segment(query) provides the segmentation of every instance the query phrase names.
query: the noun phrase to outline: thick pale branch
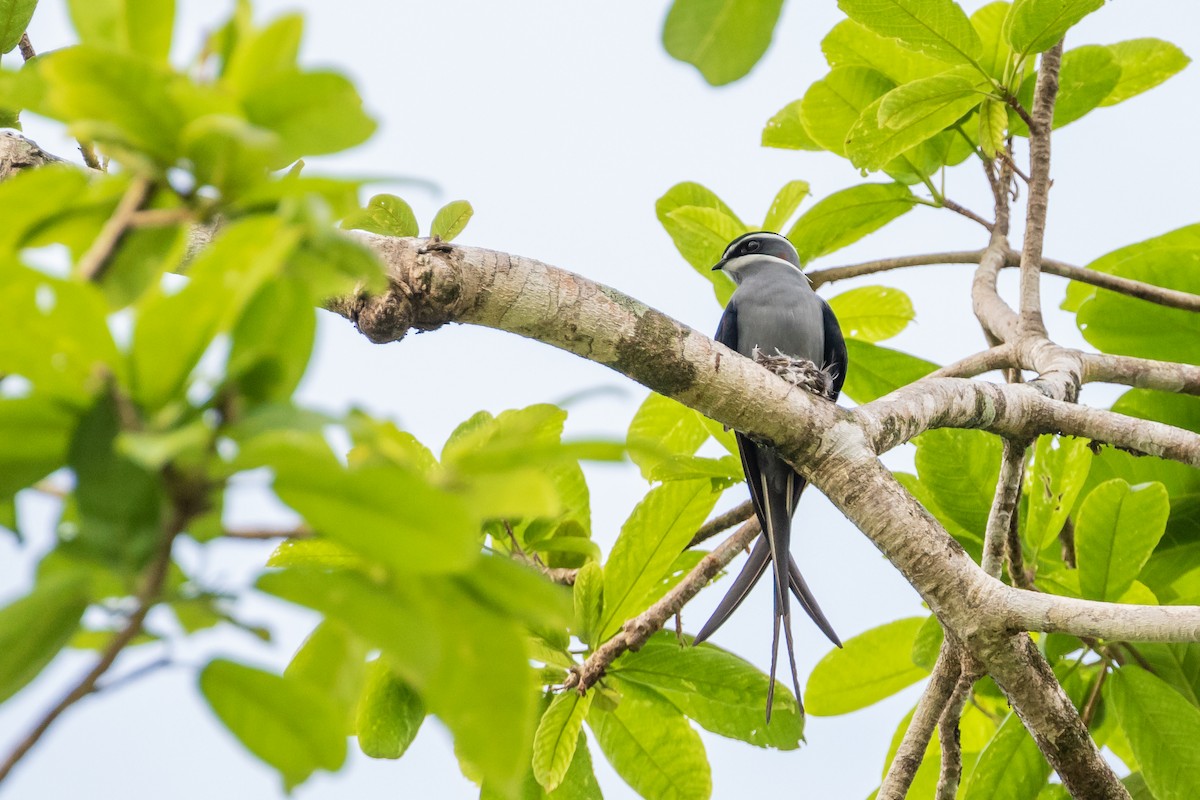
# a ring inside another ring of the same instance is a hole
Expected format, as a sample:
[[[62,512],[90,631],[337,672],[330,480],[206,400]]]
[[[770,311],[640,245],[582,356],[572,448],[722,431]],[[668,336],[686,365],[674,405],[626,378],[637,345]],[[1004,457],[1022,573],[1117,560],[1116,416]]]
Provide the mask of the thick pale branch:
[[[1083,354],[1083,381],[1111,383],[1170,392],[1200,394],[1200,366],[1132,357],[1103,354]]]
[[[1007,625],[1010,630],[1052,632],[1110,640],[1154,642],[1200,642],[1200,606],[1147,606],[1110,603],[1072,598],[1007,587],[1006,597],[1001,603],[1006,609]]]

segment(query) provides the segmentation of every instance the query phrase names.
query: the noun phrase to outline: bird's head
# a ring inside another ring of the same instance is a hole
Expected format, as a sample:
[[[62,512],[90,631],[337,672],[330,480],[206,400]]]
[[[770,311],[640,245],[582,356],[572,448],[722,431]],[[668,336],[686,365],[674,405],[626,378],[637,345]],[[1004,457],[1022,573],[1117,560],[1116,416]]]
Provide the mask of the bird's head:
[[[746,233],[733,240],[727,247],[721,259],[712,269],[725,271],[737,284],[756,266],[764,266],[772,264],[787,266],[802,272],[798,254],[791,242],[781,234],[763,231]]]

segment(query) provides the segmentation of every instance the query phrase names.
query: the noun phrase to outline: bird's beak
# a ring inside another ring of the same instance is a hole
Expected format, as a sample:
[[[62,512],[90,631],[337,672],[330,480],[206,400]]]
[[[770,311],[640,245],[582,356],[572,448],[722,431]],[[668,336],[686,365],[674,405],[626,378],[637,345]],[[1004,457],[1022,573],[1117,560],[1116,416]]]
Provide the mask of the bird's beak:
[[[724,269],[728,259],[723,259],[710,269],[713,271],[718,271]]]

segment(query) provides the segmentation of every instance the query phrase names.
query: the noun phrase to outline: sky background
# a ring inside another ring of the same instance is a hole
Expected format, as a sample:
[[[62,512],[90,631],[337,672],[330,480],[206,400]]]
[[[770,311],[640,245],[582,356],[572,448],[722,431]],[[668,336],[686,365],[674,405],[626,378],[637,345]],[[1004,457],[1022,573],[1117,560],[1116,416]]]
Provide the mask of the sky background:
[[[766,149],[758,146],[764,121],[826,72],[818,42],[841,17],[833,0],[790,0],[769,51],[748,79],[714,90],[691,67],[668,58],[659,39],[668,3],[452,0],[257,2],[256,19],[302,9],[308,21],[302,56],[308,64],[338,67],[352,76],[381,127],[370,143],[338,157],[309,160],[309,171],[384,178],[372,191],[394,191],[410,201],[425,226],[443,202],[467,198],[476,211],[460,242],[537,258],[613,286],[703,331],[713,331],[720,313],[708,284],[686,265],[655,218],[654,201],[676,182],[694,179],[715,191],[749,224],[762,219],[776,191],[790,179],[808,180],[817,199],[862,180],[837,156]],[[61,720],[0,790],[6,798],[268,798],[282,796],[279,779],[222,729],[195,690],[196,671],[213,656],[233,656],[281,669],[312,626],[314,617],[257,595],[243,604],[241,616],[273,625],[273,645],[223,627],[197,636],[171,651],[178,666],[80,703]],[[299,395],[303,402],[336,412],[355,405],[396,420],[436,450],[456,424],[483,407],[493,412],[600,389],[569,408],[568,435],[621,437],[645,390],[603,367],[513,335],[457,325],[385,346],[372,345],[341,318],[322,313],[318,348]],[[1099,110],[1056,134],[1046,254],[1079,265],[1118,247],[1200,220],[1196,131],[1200,70],[1194,64],[1164,86],[1118,106]],[[713,769],[714,796],[864,797],[877,785],[894,727],[920,695],[915,687],[868,709],[842,717],[808,719],[806,746],[792,752],[766,751],[703,732]],[[816,492],[809,492],[798,513],[793,551],[843,640],[887,621],[924,613],[917,596],[862,535]],[[340,774],[319,773],[294,793],[297,798],[473,798],[479,791],[459,775],[448,734],[430,717],[409,752],[398,762],[370,761],[353,747]],[[909,291],[919,316],[891,345],[945,364],[984,345],[969,306],[970,267],[946,266],[891,273],[822,288],[826,295],[878,282]],[[1094,14],[1072,33],[1067,47],[1158,35],[1200,56],[1200,4],[1187,0],[1119,1]],[[984,230],[949,212],[919,207],[881,232],[816,264],[830,266],[878,257],[984,246]],[[92,655],[69,653],[0,710],[0,748],[5,751],[91,663]],[[607,551],[625,517],[648,488],[631,465],[589,466],[595,536]],[[214,587],[237,588],[251,584],[271,546],[224,541],[201,547],[180,541],[178,555]],[[33,562],[51,545],[51,505],[36,497],[22,497],[21,510],[32,530],[28,549],[0,538],[0,603],[27,591]],[[770,655],[770,591],[762,585],[714,640],[765,668]],[[180,1],[175,60],[190,58],[233,2]],[[230,523],[287,525],[289,512],[264,498],[261,481],[239,484],[228,509]],[[29,33],[40,52],[73,42],[61,0],[43,0]],[[985,213],[991,198],[979,169],[970,163],[947,174],[946,195]],[[1052,335],[1061,343],[1083,345],[1070,317],[1053,312],[1066,282],[1048,277],[1043,291]],[[830,646],[816,629],[799,617],[794,624],[802,681]],[[78,159],[71,144],[51,124],[28,118],[25,132],[53,152]],[[636,797],[592,747],[607,799]],[[720,598],[721,587],[703,593],[685,612],[685,626],[694,630]],[[161,654],[145,648],[123,657],[111,674],[120,676]],[[407,176],[434,181],[439,193],[389,181]],[[1106,404],[1116,392],[1089,386],[1083,400]],[[902,448],[885,458],[895,468],[911,468],[911,453]],[[743,501],[745,489],[728,491],[722,508]],[[1011,298],[1015,273],[1002,280]]]

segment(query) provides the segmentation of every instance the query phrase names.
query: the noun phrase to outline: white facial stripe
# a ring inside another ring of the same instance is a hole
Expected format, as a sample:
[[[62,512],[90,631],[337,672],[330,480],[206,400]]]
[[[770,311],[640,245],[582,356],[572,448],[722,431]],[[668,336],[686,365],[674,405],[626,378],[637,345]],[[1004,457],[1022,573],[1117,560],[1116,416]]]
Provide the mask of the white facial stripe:
[[[731,259],[725,263],[724,270],[731,272],[736,272],[742,267],[755,261],[766,260],[784,265],[803,274],[795,265],[788,261],[779,257],[760,253],[754,253]]]

